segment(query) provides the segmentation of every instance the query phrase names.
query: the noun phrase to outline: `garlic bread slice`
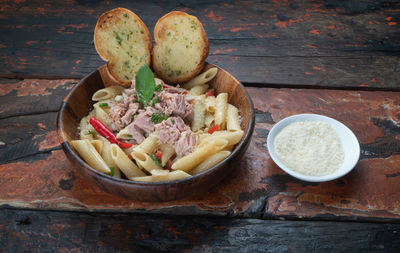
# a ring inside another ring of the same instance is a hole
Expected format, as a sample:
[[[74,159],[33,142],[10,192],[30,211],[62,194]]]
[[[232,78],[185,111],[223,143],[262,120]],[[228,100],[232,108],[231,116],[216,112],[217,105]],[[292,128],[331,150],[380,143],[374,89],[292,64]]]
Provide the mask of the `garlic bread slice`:
[[[154,32],[155,44],[153,49],[152,60],[153,69],[160,78],[169,84],[183,83],[191,79],[195,76],[203,69],[206,58],[209,52],[209,44],[207,36],[201,23],[196,17],[180,11],[172,11],[159,19],[155,26]]]
[[[151,55],[152,41],[151,36],[146,26],[136,14],[125,8],[117,8],[102,14],[98,20],[95,28],[94,37],[94,42],[96,50],[101,58],[106,61],[109,72],[118,82],[125,86],[129,86],[132,78],[139,68],[145,64],[150,65],[151,61]]]

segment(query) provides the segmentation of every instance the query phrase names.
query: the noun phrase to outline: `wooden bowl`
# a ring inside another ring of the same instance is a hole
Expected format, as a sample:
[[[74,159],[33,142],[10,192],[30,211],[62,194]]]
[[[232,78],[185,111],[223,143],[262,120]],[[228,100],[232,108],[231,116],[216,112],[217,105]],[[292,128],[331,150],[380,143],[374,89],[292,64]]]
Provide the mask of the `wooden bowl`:
[[[241,125],[245,132],[244,136],[229,156],[224,160],[212,168],[199,174],[184,179],[168,182],[138,182],[115,178],[99,172],[89,166],[75,151],[70,145],[70,141],[79,139],[79,135],[78,128],[81,118],[87,115],[92,108],[92,103],[91,98],[95,91],[113,84],[113,80],[110,79],[104,66],[85,77],[77,84],[73,88],[63,101],[58,113],[57,124],[58,137],[63,149],[76,171],[90,181],[105,191],[131,200],[152,202],[176,200],[194,194],[196,194],[217,184],[235,168],[235,161],[244,153],[250,142],[255,122],[253,104],[243,85],[229,73],[224,70],[212,64],[206,64],[205,69],[216,67],[219,69],[217,76],[210,83],[215,89],[217,93],[225,92],[229,94],[229,102],[239,108],[242,119]]]

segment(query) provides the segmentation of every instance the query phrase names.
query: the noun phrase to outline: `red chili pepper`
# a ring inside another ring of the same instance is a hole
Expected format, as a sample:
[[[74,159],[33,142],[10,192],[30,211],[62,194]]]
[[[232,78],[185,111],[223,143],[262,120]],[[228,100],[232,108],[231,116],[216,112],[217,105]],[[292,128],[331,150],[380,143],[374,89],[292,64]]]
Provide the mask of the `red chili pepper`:
[[[161,161],[162,159],[162,153],[159,149],[158,151],[156,151],[155,155],[158,160]]]
[[[214,89],[213,89],[209,91],[205,94],[206,97],[210,96],[214,96]]]
[[[212,134],[216,131],[219,131],[220,128],[218,124],[215,125],[208,130],[208,133]]]
[[[97,132],[105,138],[112,143],[117,144],[119,147],[124,148],[129,148],[133,145],[132,144],[128,143],[121,142],[121,141],[117,139],[116,135],[106,126],[99,120],[94,117],[91,117],[89,121],[89,122]]]

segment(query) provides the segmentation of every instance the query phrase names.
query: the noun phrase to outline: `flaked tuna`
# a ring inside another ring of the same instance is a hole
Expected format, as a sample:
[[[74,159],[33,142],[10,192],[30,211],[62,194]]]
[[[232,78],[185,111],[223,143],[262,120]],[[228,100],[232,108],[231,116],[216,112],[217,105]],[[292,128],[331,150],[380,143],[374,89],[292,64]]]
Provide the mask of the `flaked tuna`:
[[[179,117],[171,117],[166,120],[160,123],[155,125],[155,134],[158,136],[160,145],[165,143],[169,144],[173,146],[178,156],[182,156],[187,154],[191,152],[197,144],[198,140],[198,135],[192,132],[189,126],[185,125],[184,121]]]

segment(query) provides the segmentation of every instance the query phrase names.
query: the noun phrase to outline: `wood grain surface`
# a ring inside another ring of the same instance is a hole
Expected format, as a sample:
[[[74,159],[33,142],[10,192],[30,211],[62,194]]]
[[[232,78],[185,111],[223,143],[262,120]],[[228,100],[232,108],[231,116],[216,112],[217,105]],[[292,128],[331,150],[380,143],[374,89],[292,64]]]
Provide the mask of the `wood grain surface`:
[[[383,0],[343,1],[332,0],[206,1],[183,0],[179,1],[40,1],[10,0],[1,2],[0,17],[0,251],[19,252],[153,252],[157,251],[184,252],[397,252],[400,247],[400,82],[400,2]],[[95,51],[93,40],[93,29],[100,14],[115,7],[125,7],[139,15],[152,33],[157,19],[172,10],[182,10],[198,17],[203,24],[210,41],[210,53],[207,61],[226,69],[245,85],[255,105],[256,123],[254,135],[245,156],[234,166],[235,171],[217,186],[201,194],[178,201],[158,203],[134,202],[105,193],[73,171],[58,143],[56,129],[56,116],[62,99],[81,78],[104,64]],[[324,183],[307,183],[294,179],[276,166],[270,158],[266,146],[266,139],[273,124],[286,117],[297,113],[317,113],[332,117],[346,124],[356,135],[361,145],[360,161],[351,173],[339,179]]]
[[[26,251],[31,252],[396,252],[400,246],[400,224],[361,223],[347,222],[329,222],[262,220],[256,219],[236,219],[208,217],[161,217],[152,215],[100,214],[40,211],[42,212],[10,210],[0,212],[0,245],[12,252]]]
[[[254,135],[248,151],[236,165],[235,171],[219,185],[200,195],[179,201],[159,203],[133,202],[107,194],[91,184],[73,171],[58,143],[55,128],[56,113],[46,105],[58,99],[60,90],[67,94],[73,80],[60,80],[45,94],[37,96],[23,92],[28,85],[36,82],[37,87],[43,87],[48,81],[31,80],[8,83],[3,81],[0,87],[1,99],[9,101],[28,98],[37,106],[25,111],[22,115],[17,108],[6,108],[5,104],[1,103],[0,111],[9,110],[8,117],[0,120],[0,131],[1,141],[5,144],[0,146],[0,203],[4,206],[54,210],[93,211],[176,214],[199,214],[263,218],[276,217],[335,220],[399,220],[400,180],[399,166],[400,162],[400,130],[399,125],[400,101],[398,92],[301,89],[247,88],[254,103],[256,114],[256,123]],[[266,147],[266,137],[273,124],[283,118],[297,113],[315,113],[327,115],[343,122],[355,133],[361,144],[361,159],[353,171],[345,177],[327,183],[308,183],[297,180],[288,175],[278,168],[269,157]]]
[[[104,64],[97,54],[93,44],[93,30],[100,14],[115,7],[124,7],[132,10],[142,19],[152,34],[156,20],[171,10],[181,10],[197,16],[203,24],[210,40],[210,53],[208,61],[223,67],[247,85],[301,87],[305,86],[324,87],[383,89],[398,90],[400,77],[400,3],[396,1],[373,0],[357,1],[264,1],[140,1],[131,2],[105,1],[72,1],[7,1],[3,3],[0,12],[0,77],[15,78],[80,78]]]

